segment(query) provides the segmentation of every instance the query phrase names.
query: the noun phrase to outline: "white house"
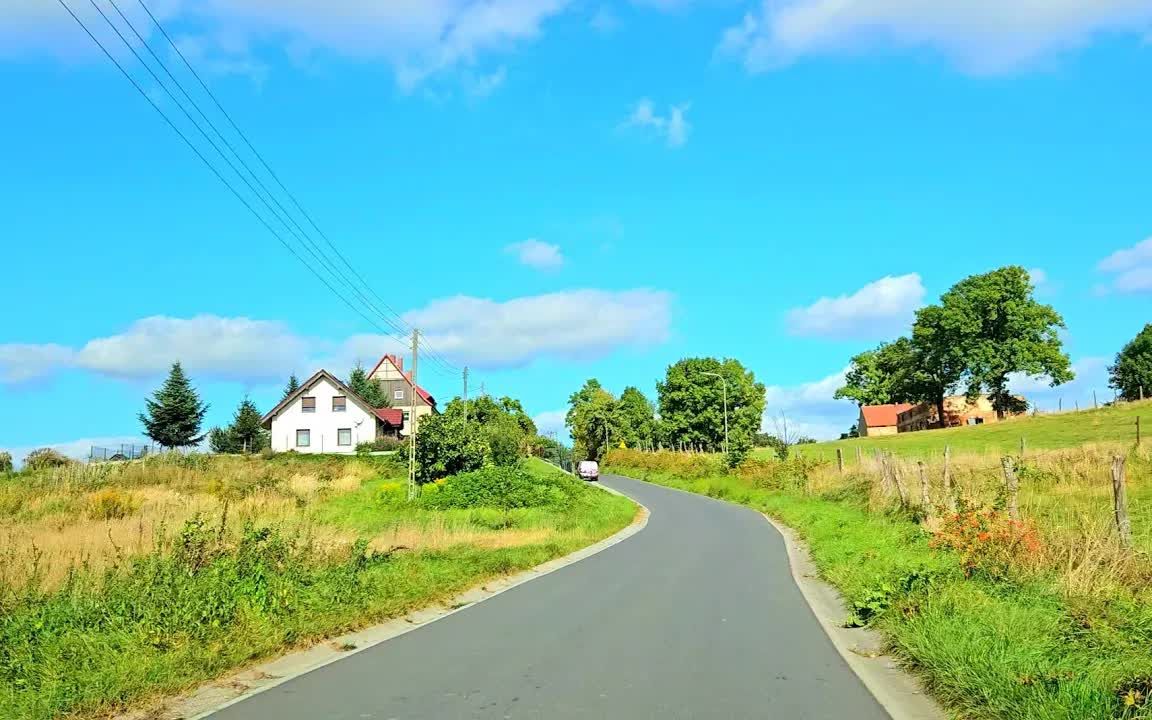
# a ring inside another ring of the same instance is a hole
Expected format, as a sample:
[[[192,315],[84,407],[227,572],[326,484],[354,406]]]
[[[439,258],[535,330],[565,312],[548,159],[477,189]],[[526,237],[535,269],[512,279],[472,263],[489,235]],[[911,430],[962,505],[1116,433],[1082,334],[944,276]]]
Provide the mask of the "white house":
[[[274,451],[292,450],[302,453],[354,453],[357,444],[371,441],[384,436],[397,437],[403,426],[403,411],[392,408],[375,409],[334,376],[322,369],[301,385],[299,389],[287,397],[263,418],[263,426],[270,431],[271,446]]]
[[[407,435],[413,424],[411,419],[413,415],[418,419],[436,412],[436,401],[424,388],[417,385],[413,386],[410,373],[405,372],[403,359],[391,354],[383,356],[368,375],[368,379],[378,383],[385,395],[390,401],[393,408],[402,411],[404,424],[401,434]]]

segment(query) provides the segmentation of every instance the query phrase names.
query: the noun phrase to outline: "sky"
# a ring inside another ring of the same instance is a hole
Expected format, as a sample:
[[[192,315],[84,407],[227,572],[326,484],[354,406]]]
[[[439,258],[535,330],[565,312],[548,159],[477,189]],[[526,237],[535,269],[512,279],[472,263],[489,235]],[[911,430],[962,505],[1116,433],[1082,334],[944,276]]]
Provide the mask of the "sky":
[[[1152,92],[1152,0],[973,3],[969,0],[378,0],[143,0],[224,110],[225,117],[135,0],[0,0],[0,86],[9,102],[0,115],[0,243],[0,446],[18,456],[46,444],[74,454],[143,437],[137,413],[178,359],[210,406],[207,425],[225,424],[244,395],[270,410],[290,373],[305,377],[322,367],[339,375],[408,344],[401,332],[418,326],[433,354],[420,364],[420,382],[442,401],[462,392],[460,369],[470,367],[472,391],[519,397],[544,430],[560,430],[568,395],[593,376],[615,392],[634,384],[651,396],[666,366],[685,356],[737,357],[767,386],[766,430],[783,414],[792,428],[821,439],[845,432],[857,413],[852,403],[831,399],[851,355],[908,331],[914,312],[966,276],[1012,263],[1030,269],[1039,297],[1062,313],[1077,380],[1054,390],[1041,378],[1019,378],[1014,387],[1044,410],[1108,398],[1106,366],[1152,316]],[[66,4],[139,84],[135,89],[65,9]],[[217,178],[158,111],[216,168]]]

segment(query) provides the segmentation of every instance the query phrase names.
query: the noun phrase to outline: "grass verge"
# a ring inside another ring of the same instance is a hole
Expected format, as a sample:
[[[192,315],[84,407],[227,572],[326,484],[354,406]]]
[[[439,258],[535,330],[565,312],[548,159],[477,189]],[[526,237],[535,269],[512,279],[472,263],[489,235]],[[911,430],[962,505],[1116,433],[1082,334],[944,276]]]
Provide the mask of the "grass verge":
[[[529,462],[524,468],[538,483],[567,489],[563,503],[550,498],[530,508],[467,507],[442,510],[399,505],[392,500],[396,478],[385,470],[355,483],[345,479],[343,491],[328,489],[312,496],[291,515],[277,500],[270,525],[258,513],[242,519],[194,514],[170,533],[159,532],[147,551],[102,560],[98,571],[83,563],[70,565],[61,579],[44,584],[44,571],[34,568],[17,573],[25,581],[0,585],[0,717],[15,720],[103,716],[199,685],[248,663],[429,605],[491,578],[525,569],[584,547],[629,525],[637,510],[630,500],[586,487],[547,465]],[[60,498],[86,497],[90,489],[57,488]],[[298,466],[283,482],[304,486]],[[151,481],[141,479],[130,491],[144,495]],[[318,464],[330,473],[323,486],[333,485],[333,462]],[[269,487],[268,467],[252,462]],[[100,491],[129,492],[103,481]],[[413,546],[397,547],[397,536],[413,539]],[[147,508],[128,505],[124,512],[142,512]]]
[[[850,608],[849,624],[869,624],[884,632],[896,654],[922,676],[931,692],[961,719],[1024,718],[1042,720],[1134,719],[1152,717],[1152,602],[1146,590],[1111,586],[1087,592],[1071,592],[1052,567],[1027,570],[1010,564],[997,571],[989,563],[972,568],[960,553],[939,547],[938,538],[901,511],[870,511],[868,486],[857,478],[810,495],[807,479],[779,471],[769,478],[725,473],[710,464],[671,472],[650,454],[618,453],[610,463],[613,472],[754,507],[793,528],[806,541],[822,576],[841,591]]]

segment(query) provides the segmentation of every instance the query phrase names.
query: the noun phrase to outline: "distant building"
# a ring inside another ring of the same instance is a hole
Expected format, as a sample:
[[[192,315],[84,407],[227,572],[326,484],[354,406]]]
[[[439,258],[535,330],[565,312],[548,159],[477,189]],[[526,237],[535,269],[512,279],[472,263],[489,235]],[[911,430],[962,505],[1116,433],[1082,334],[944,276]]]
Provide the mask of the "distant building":
[[[910,403],[904,403],[866,406],[860,406],[860,414],[858,422],[859,437],[871,437],[896,434],[898,430],[898,418],[900,414],[913,407]]]
[[[271,446],[274,451],[281,452],[290,450],[301,453],[354,453],[357,444],[385,437],[399,437],[404,424],[403,411],[393,408],[377,409],[360,397],[333,375],[322,369],[303,383],[299,389],[285,398],[263,418],[262,423],[270,432]]]
[[[404,360],[394,355],[386,354],[382,358],[368,375],[368,379],[378,383],[394,409],[402,412],[404,428],[401,433],[407,436],[413,423],[412,418],[418,418],[436,412],[436,400],[423,388],[416,384],[414,393],[410,374],[404,371]]]
[[[945,398],[944,403],[944,422],[940,424],[935,403],[921,403],[900,412],[898,416],[898,431],[902,433],[945,427],[969,426],[999,422],[997,414],[987,396],[980,396],[971,402],[964,394]]]

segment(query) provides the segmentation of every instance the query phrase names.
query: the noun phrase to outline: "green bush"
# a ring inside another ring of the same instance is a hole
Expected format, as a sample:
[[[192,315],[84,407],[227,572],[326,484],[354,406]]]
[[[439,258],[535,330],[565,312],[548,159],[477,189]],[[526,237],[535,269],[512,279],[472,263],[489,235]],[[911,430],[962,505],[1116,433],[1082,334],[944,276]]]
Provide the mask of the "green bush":
[[[585,489],[578,482],[559,474],[551,474],[546,477],[536,477],[518,467],[491,466],[476,471],[450,476],[435,491],[422,493],[419,502],[421,506],[434,509],[491,508],[506,509],[540,507],[567,507]]]
[[[30,470],[37,470],[74,464],[76,461],[51,448],[41,448],[31,452],[25,459],[25,469]]]
[[[11,473],[14,469],[13,460],[11,454],[7,452],[0,452],[0,473]]]
[[[407,442],[401,439],[390,437],[381,437],[371,441],[359,443],[356,447],[357,454],[367,454],[373,452],[381,452],[396,451],[407,447]]]

